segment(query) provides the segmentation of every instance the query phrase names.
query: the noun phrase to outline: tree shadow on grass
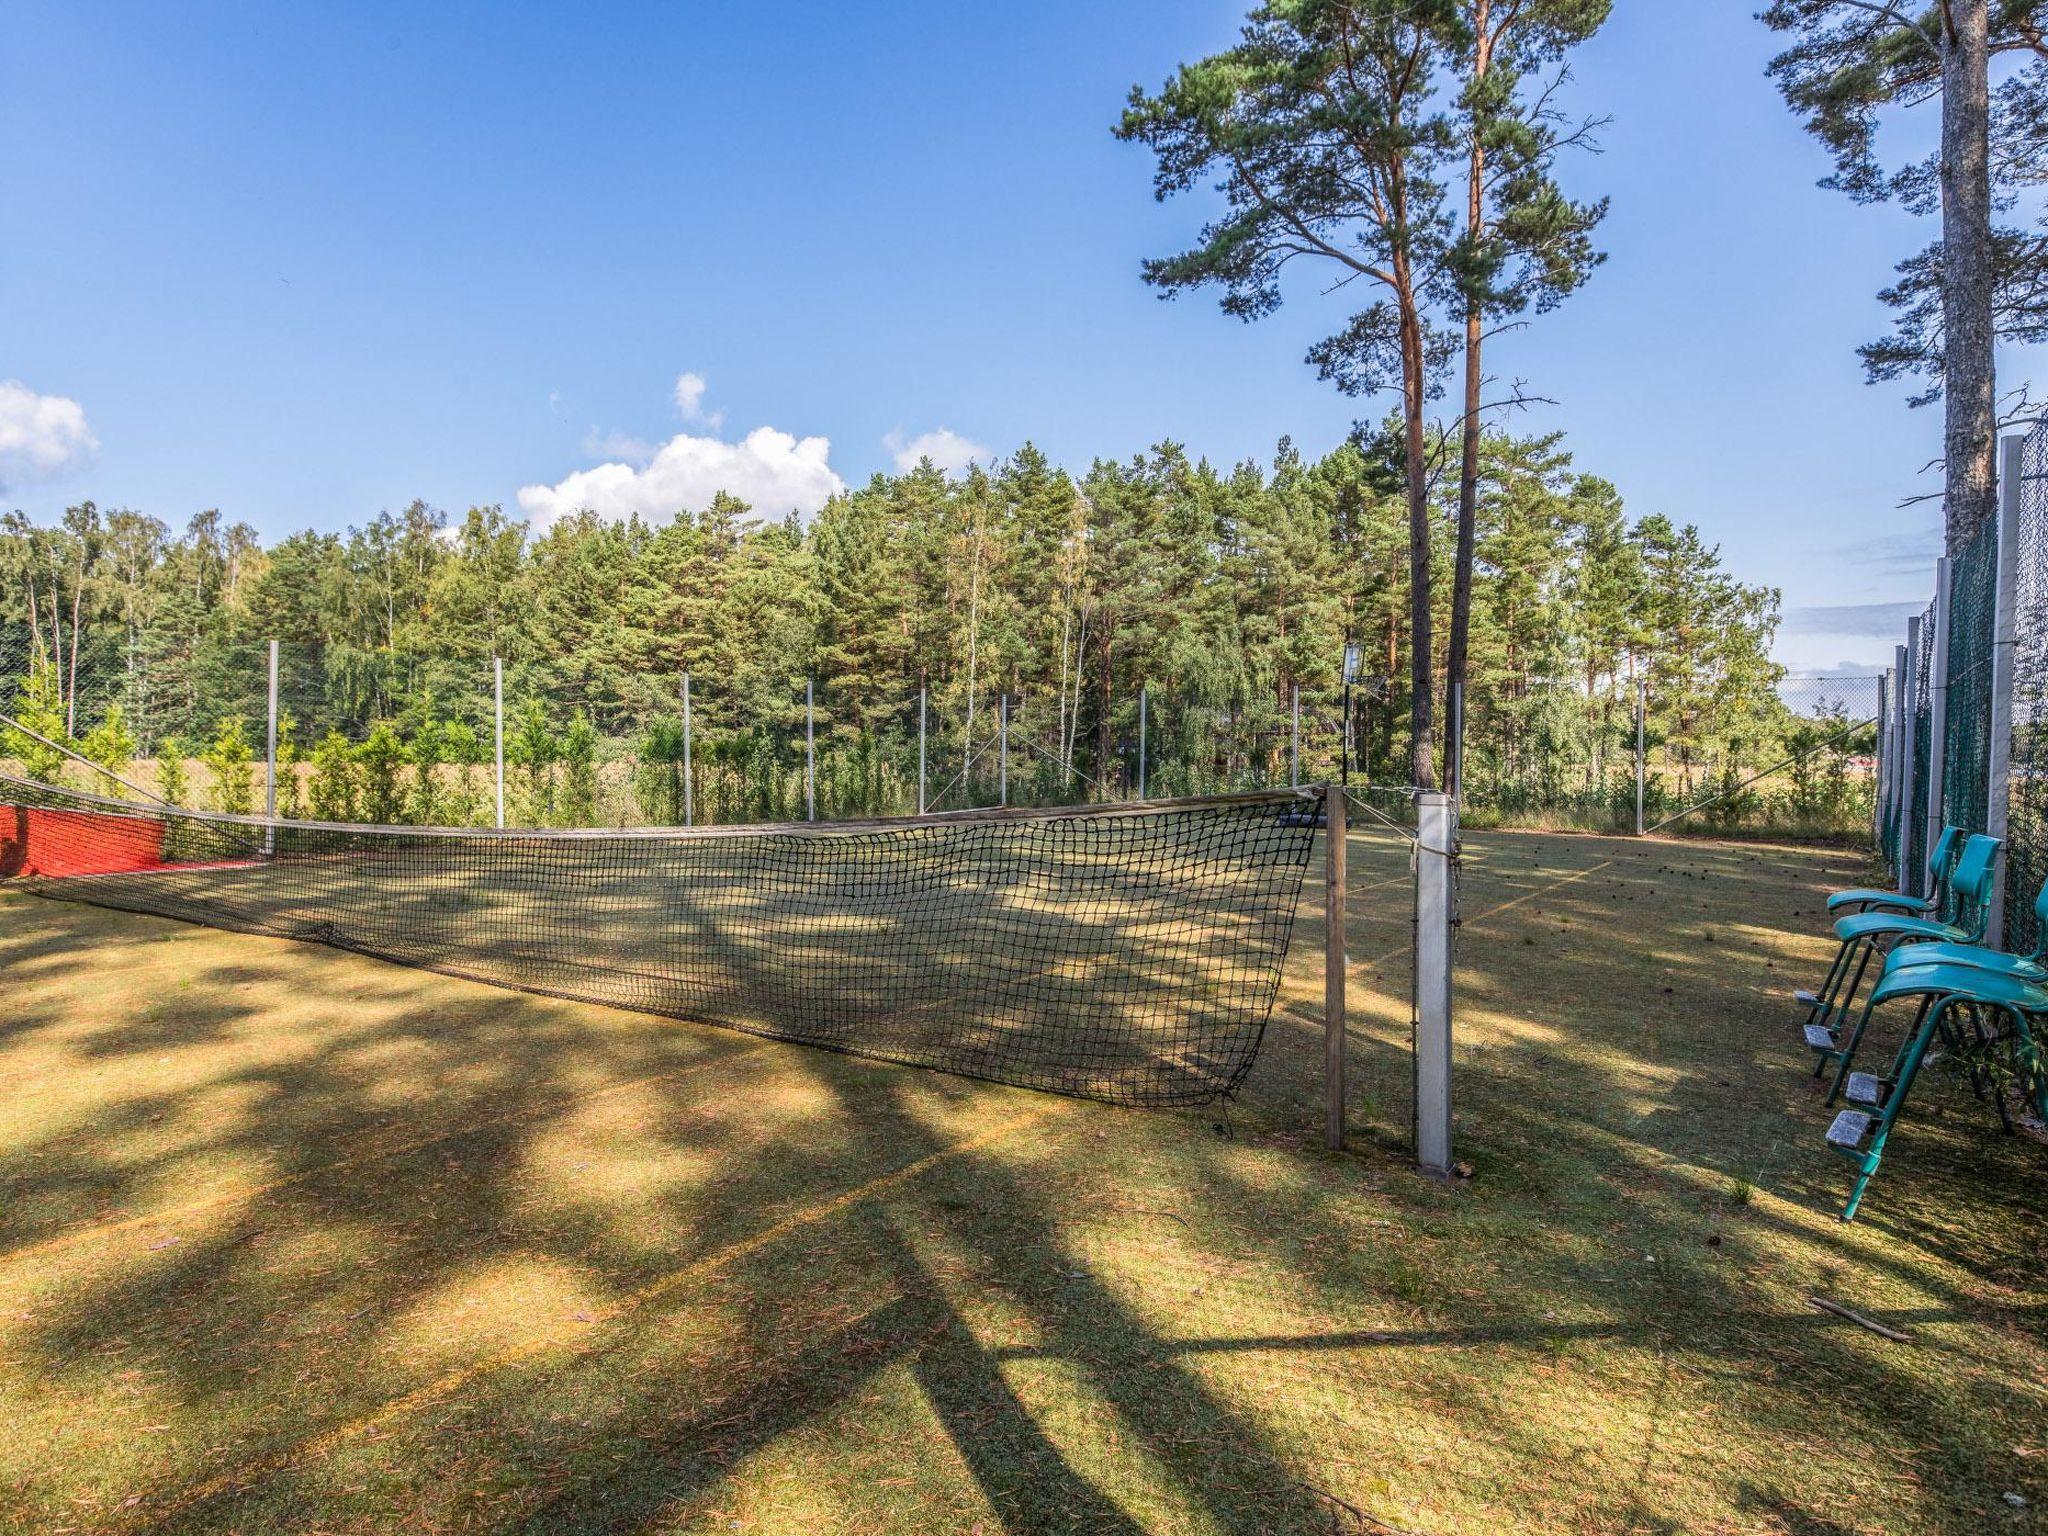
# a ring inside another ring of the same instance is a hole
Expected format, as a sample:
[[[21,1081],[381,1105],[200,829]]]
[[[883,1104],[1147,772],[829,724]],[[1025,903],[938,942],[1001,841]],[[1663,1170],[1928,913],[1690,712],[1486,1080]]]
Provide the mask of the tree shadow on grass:
[[[193,1027],[136,1053],[79,1046],[88,1071],[207,1051],[209,1073],[151,1092],[139,1080],[97,1120],[0,1158],[13,1188],[56,1191],[21,1237],[50,1238],[74,1180],[98,1179],[104,1205],[155,1209],[166,1185],[252,1165],[275,1189],[0,1272],[0,1313],[28,1427],[55,1426],[46,1452],[4,1470],[38,1518],[190,1531],[348,1525],[584,1532],[664,1529],[768,1492],[759,1467],[797,1455],[820,1505],[905,1530],[988,1517],[1014,1531],[1148,1528],[1161,1507],[1228,1531],[1330,1530],[1335,1510],[1310,1484],[1382,1513],[1410,1496],[1485,1509],[1490,1477],[1521,1477],[1533,1512],[1599,1506],[1597,1529],[1675,1519],[1646,1488],[1681,1444],[1655,1431],[1620,1443],[1583,1474],[1572,1420],[1528,1413],[1528,1391],[1576,1350],[1601,1367],[1667,1358],[1715,1388],[1760,1446],[1781,1448],[1821,1423],[1843,1448],[1899,1456],[1934,1488],[2002,1455],[1999,1420],[1936,1378],[1961,1356],[1947,1345],[1906,1356],[1820,1314],[1791,1316],[1745,1272],[1789,1244],[1913,1283],[1933,1299],[1874,1312],[1921,1328],[1957,1310],[1906,1247],[1840,1251],[1772,1206],[1733,1207],[1698,1172],[1731,1173],[1784,1101],[1737,1096],[1712,1120],[1721,1074],[1746,1094],[1793,1062],[1789,1045],[1749,1065],[1755,1020],[1652,1013],[1671,981],[1712,1009],[1753,1008],[1747,973],[1683,944],[1648,969],[1635,950],[1569,955],[1600,1004],[1488,1046],[1460,1089],[1476,1186],[1441,1191],[1372,1156],[1331,1159],[1281,1142],[1295,1099],[1254,1078],[1245,1141],[1223,1140],[1183,1117],[1111,1111],[328,958],[357,994],[271,1056],[304,983],[297,949],[210,938],[211,967],[194,970]],[[1368,1447],[1397,1481],[1377,1496],[1328,1458],[1346,1444],[1304,1431],[1296,1391],[1364,1415],[1384,1390],[1397,1412],[1456,1425],[1473,1466],[1433,1464],[1399,1439]],[[1467,996],[1491,1011],[1530,991],[1531,947],[1466,934]],[[1515,909],[1533,926],[1588,923],[1618,898],[1591,878]],[[1207,1289],[1245,1301],[1249,1322],[1306,1309],[1327,1326],[1198,1326],[1179,1301]],[[1778,1512],[1808,1457],[1778,1449],[1774,1475],[1692,1494]],[[34,1032],[70,1029],[96,1005],[79,986],[37,997]],[[1948,1516],[1936,1494],[1899,1492],[1890,1513],[1936,1530]],[[1400,1052],[1374,1033],[1359,1048],[1365,1077],[1398,1079]],[[1658,1425],[1662,1399],[1617,1382],[1609,1409]],[[916,1488],[882,1493],[854,1452],[890,1457]],[[134,923],[104,916],[71,923],[74,944]],[[1029,1114],[1034,1126],[982,1147],[966,1139]],[[1287,1031],[1280,1065],[1314,1046],[1309,1031]],[[1262,1358],[1288,1363],[1277,1377],[1231,1374]],[[1542,890],[1531,859],[1506,891]],[[95,1441],[88,1414],[136,1443]],[[1132,1199],[1170,1215],[1110,1215]]]

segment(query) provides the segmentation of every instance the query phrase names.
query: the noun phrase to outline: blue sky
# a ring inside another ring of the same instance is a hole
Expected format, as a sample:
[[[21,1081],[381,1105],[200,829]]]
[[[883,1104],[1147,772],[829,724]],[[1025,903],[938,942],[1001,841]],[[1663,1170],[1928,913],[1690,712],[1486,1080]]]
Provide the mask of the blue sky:
[[[1314,454],[1337,443],[1363,408],[1316,382],[1301,353],[1342,319],[1342,302],[1305,283],[1278,316],[1247,327],[1198,296],[1164,304],[1137,280],[1138,260],[1185,244],[1207,200],[1151,201],[1148,155],[1109,136],[1127,88],[1230,41],[1242,8],[1226,4],[834,5],[122,5],[14,0],[0,66],[0,381],[19,381],[69,453],[12,462],[0,501],[45,517],[84,496],[182,522],[211,505],[272,535],[309,525],[336,529],[419,496],[451,510],[492,500],[545,515],[574,495],[664,494],[724,476],[766,498],[861,479],[926,443],[1006,452],[1028,437],[1073,468],[1172,438],[1219,462],[1266,456],[1283,433]],[[1574,191],[1612,196],[1607,265],[1581,297],[1495,349],[1500,369],[1557,401],[1521,424],[1564,427],[1581,466],[1616,480],[1633,511],[1697,522],[1740,576],[1784,589],[1783,659],[1799,668],[1887,658],[1898,612],[1929,587],[1936,510],[1898,507],[1939,445],[1939,417],[1862,383],[1853,347],[1883,327],[1874,293],[1926,233],[1895,210],[1860,208],[1814,185],[1827,166],[1761,75],[1773,41],[1738,0],[1619,0],[1616,17],[1577,62],[1576,103],[1612,117],[1602,152],[1566,167]],[[2008,384],[2039,361],[2013,357]]]

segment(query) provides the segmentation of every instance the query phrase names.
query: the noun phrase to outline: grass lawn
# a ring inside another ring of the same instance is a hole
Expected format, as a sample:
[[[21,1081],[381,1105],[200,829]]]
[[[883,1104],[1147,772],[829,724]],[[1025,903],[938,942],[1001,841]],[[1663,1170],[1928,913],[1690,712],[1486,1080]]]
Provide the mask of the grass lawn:
[[[1993,1532],[2041,1529],[2048,1506],[2048,1328],[2043,1147],[2004,1135],[1964,1085],[1927,1074],[1856,1225],[1836,1221],[1850,1170],[1821,1146],[1826,1123],[1788,993],[1824,970],[1823,894],[1867,874],[1853,855],[1790,848],[1483,832],[1468,836],[1459,960],[1459,1151],[1473,1178],[1439,1187],[1405,1168],[1408,890],[1403,845],[1362,835],[1353,844],[1354,1151],[1318,1147],[1322,928],[1312,890],[1264,1055],[1230,1112],[1119,1110],[416,972],[322,949],[0,893],[0,1529],[19,1531],[1041,1532]],[[1896,1344],[1808,1304],[1819,1294],[1913,1335]]]

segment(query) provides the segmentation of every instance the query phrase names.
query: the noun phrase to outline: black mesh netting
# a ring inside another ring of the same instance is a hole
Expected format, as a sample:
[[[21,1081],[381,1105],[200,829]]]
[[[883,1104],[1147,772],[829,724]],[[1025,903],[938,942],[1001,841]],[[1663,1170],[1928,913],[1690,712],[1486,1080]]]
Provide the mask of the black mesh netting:
[[[1992,684],[1997,574],[1997,528],[1995,519],[1987,522],[1952,564],[1947,653],[1948,671],[1943,768],[1943,823],[1981,833],[1987,826],[1988,782],[1992,720]]]
[[[266,821],[159,809],[0,777],[0,872],[36,894],[329,945],[486,982],[669,1015],[998,1081],[1126,1103],[1199,1104],[1232,1092],[1251,1066],[1270,1015],[1315,829],[1313,797],[1285,792],[1061,812],[998,813],[912,822],[598,833],[457,831]]]
[[[2034,427],[2025,440],[2019,489],[2013,600],[2015,617],[2005,887],[2005,932],[2007,948],[2030,951],[2041,939],[2032,903],[2048,874],[2048,421]]]
[[[1911,731],[1911,781],[1905,815],[1906,839],[1902,860],[1909,894],[1927,895],[1925,862],[1927,842],[1926,811],[1931,779],[1932,706],[1931,687],[1931,664],[1934,606],[1931,602],[1920,623],[1909,702]]]

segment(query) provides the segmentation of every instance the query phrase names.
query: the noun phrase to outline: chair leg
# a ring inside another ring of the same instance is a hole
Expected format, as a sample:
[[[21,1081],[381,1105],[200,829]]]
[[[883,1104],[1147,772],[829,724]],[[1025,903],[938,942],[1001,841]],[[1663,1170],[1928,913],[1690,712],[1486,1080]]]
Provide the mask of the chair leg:
[[[1828,1015],[1830,1002],[1852,950],[1857,947],[1857,941],[1844,941],[1839,945],[1822,987],[1815,995],[1816,1000],[1810,1007],[1802,1026],[1823,1021]]]
[[[1864,942],[1858,964],[1841,989],[1833,1010],[1821,1020],[1838,1029],[1849,1017],[1871,960],[1888,957],[1889,949],[1881,948],[1877,940]]]
[[[1817,1022],[1835,1033],[1837,1040],[1853,1006],[1853,1001],[1872,958],[1878,951],[1872,941],[1853,941],[1843,947],[1843,963],[1834,976],[1830,990],[1819,999],[1809,1015],[1809,1022]],[[1822,1075],[1833,1053],[1819,1055],[1812,1075],[1817,1078]],[[1846,959],[1853,950],[1858,960],[1852,972]]]
[[[2048,1059],[2043,1059],[2040,1039],[2035,1029],[2035,1021],[2018,1009],[2008,1011],[2014,1027],[2014,1063],[2018,1079],[2018,1091],[2021,1102],[2042,1120],[2048,1121]]]
[[[1837,1101],[1845,1085],[1859,1047],[1874,1009],[1874,1003],[1867,1003],[1850,1036],[1833,1052],[1838,1068],[1823,1103],[1831,1108]],[[1932,996],[1923,996],[1906,1038],[1906,1043],[1915,1038],[1926,1021],[1934,1000]],[[1899,1063],[1895,1057],[1891,1075],[1896,1081]]]
[[[1898,1119],[1933,1035],[1941,1026],[1950,1000],[1928,998],[1929,1007],[1923,1004],[1921,1019],[1909,1039],[1902,1057],[1898,1075],[1886,1097],[1869,1144],[1860,1155],[1858,1171],[1841,1218],[1845,1222],[1853,1221],[1869,1183],[1879,1167],[1891,1129]]]

